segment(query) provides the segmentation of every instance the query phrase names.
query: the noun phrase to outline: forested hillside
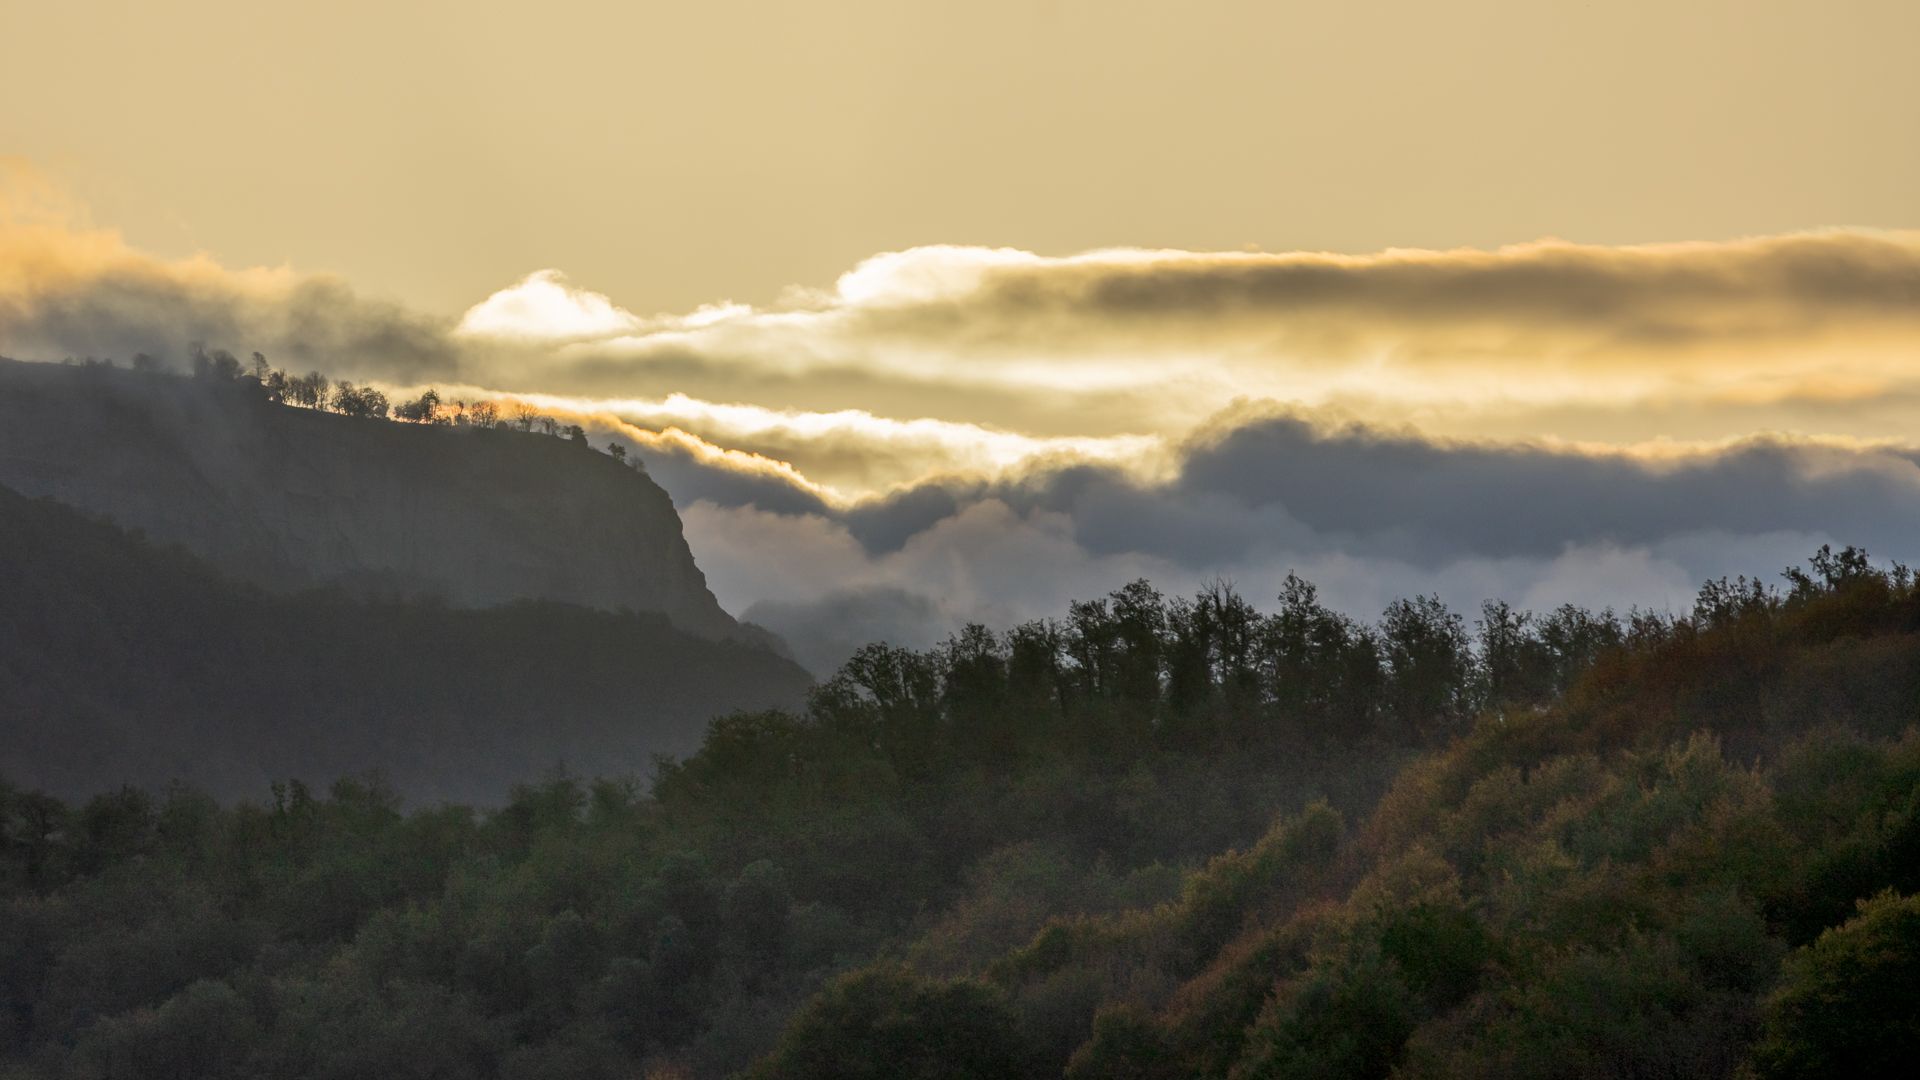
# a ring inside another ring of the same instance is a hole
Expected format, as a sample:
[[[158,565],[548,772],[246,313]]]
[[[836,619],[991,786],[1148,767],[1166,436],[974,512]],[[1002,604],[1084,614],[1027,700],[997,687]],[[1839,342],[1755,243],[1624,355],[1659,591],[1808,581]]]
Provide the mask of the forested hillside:
[[[1373,626],[1332,613],[1297,579],[1264,616],[1224,587],[1170,602],[1143,583],[1000,635],[973,627],[931,653],[871,646],[813,694],[805,711],[742,712],[714,722],[697,754],[659,769],[652,789],[559,777],[523,788],[499,810],[406,809],[376,786],[279,787],[264,801],[224,809],[190,790],[126,791],[70,806],[16,787],[4,791],[3,1067],[19,1077],[588,1077],[753,1075],[762,1077],[1777,1076],[1882,1074],[1915,1047],[1920,888],[1920,592],[1904,569],[1878,570],[1852,549],[1820,553],[1778,591],[1747,580],[1708,583],[1690,615],[1524,614],[1490,604],[1472,626],[1431,599],[1396,604]]]
[[[812,680],[795,665],[759,647],[694,637],[656,613],[618,614],[560,604],[526,602],[485,610],[464,610],[425,600],[363,601],[339,591],[272,593],[232,582],[180,550],[160,548],[52,502],[0,489],[0,775],[65,795],[87,795],[132,783],[158,787],[178,778],[221,797],[260,796],[275,779],[318,782],[376,771],[418,803],[450,798],[498,803],[514,783],[563,763],[579,771],[620,776],[647,769],[654,754],[694,750],[712,712],[800,702]]]

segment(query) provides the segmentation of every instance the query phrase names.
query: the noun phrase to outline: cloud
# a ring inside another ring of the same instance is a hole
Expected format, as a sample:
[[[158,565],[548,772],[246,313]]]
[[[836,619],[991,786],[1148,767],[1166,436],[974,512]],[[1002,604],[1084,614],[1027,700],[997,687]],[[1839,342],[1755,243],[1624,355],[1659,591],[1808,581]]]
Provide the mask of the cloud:
[[[708,385],[717,377],[765,381],[768,397],[803,392],[799,384],[824,379],[841,406],[886,411],[908,393],[933,415],[1053,434],[1164,430],[1194,423],[1238,397],[1269,397],[1318,406],[1339,402],[1376,420],[1455,416],[1463,433],[1482,412],[1671,403],[1714,407],[1708,421],[1745,408],[1872,398],[1915,383],[1906,359],[1920,342],[1920,233],[1837,230],[1724,242],[1607,247],[1548,241],[1490,250],[1390,251],[1368,255],[1117,250],[1051,258],[1008,249],[929,247],[874,256],[825,289],[796,290],[778,307],[719,305],[680,318],[661,316],[600,340],[576,340],[518,375],[588,394]],[[1030,405],[1043,396],[1060,404],[1044,412]],[[1725,427],[1688,437],[1731,435]]]
[[[1315,579],[1330,602],[1367,617],[1401,594],[1435,592],[1462,609],[1495,595],[1529,605],[1684,606],[1703,577],[1774,569],[1826,542],[1862,544],[1884,556],[1911,559],[1920,527],[1920,454],[1906,441],[1920,419],[1920,234],[1850,230],[1705,243],[1610,248],[1551,241],[1485,251],[1390,251],[1369,255],[1115,250],[1055,258],[1017,250],[940,246],[874,255],[823,288],[797,288],[769,307],[719,301],[687,313],[641,314],[546,269],[504,287],[456,319],[360,296],[339,279],[282,268],[230,270],[205,257],[162,260],[134,250],[40,183],[0,183],[0,351],[33,359],[179,350],[191,339],[412,394],[431,381],[447,398],[521,400],[635,450],[682,510],[695,554],[725,606],[783,631],[818,671],[868,636],[929,645],[968,619],[1004,627],[1143,576],[1176,593],[1223,575],[1264,601],[1289,570]]]
[[[449,324],[391,303],[363,298],[339,278],[280,269],[227,270],[205,256],[166,261],[133,250],[114,231],[72,226],[73,210],[16,179],[0,185],[0,352],[27,360],[90,356],[126,359],[138,351],[178,359],[193,340],[243,353],[257,349],[285,366],[301,370],[313,367],[356,379],[444,379],[458,375],[460,350],[446,337]]]
[[[825,488],[853,497],[917,482],[934,473],[1003,471],[1049,455],[1104,461],[1144,457],[1241,399],[1272,400],[1372,423],[1411,424],[1430,435],[1564,436],[1599,442],[1723,439],[1771,430],[1886,438],[1920,423],[1920,233],[1838,230],[1720,242],[1607,247],[1550,240],[1490,250],[1388,251],[1368,255],[1114,250],[1055,257],[1011,249],[933,246],[873,255],[824,288],[795,287],[779,304],[758,307],[719,300],[689,312],[642,315],[549,269],[534,272],[448,319],[360,296],[339,279],[281,268],[228,271],[205,257],[163,261],[130,249],[112,232],[76,225],[55,198],[40,192],[1,200],[0,350],[37,358],[177,349],[193,339],[367,382],[461,381],[490,391],[557,398],[574,411],[602,411],[791,463]]]
[[[1722,446],[1634,452],[1582,450],[1551,445],[1448,441],[1360,426],[1327,427],[1293,414],[1241,410],[1182,443],[1178,468],[1165,479],[1146,479],[1112,467],[1084,464],[985,481],[935,481],[853,504],[774,514],[759,506],[698,499],[686,508],[687,531],[724,600],[754,606],[780,632],[817,641],[807,659],[819,665],[860,626],[912,645],[930,644],[967,620],[997,625],[1061,613],[1068,600],[1098,595],[1139,576],[1178,592],[1226,575],[1257,600],[1270,600],[1289,571],[1315,579],[1330,602],[1366,619],[1398,596],[1435,591],[1463,611],[1496,596],[1529,606],[1649,607],[1685,610],[1700,581],[1725,574],[1771,573],[1827,543],[1860,543],[1884,557],[1913,560],[1920,529],[1920,452],[1902,446],[1759,438]]]
[[[498,291],[467,311],[454,331],[461,336],[499,338],[527,342],[555,343],[575,339],[611,337],[634,332],[644,326],[641,320],[616,306],[604,295],[573,287],[559,270],[549,269],[534,272],[515,285]]]

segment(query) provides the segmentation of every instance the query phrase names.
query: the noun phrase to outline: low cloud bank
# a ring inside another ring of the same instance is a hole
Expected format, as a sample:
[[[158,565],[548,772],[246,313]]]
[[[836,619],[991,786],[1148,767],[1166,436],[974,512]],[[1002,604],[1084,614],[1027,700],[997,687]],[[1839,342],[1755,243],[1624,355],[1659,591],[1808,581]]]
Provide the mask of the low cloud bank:
[[[1541,609],[1569,601],[1593,607],[1685,609],[1700,581],[1726,574],[1774,572],[1825,543],[1860,543],[1883,557],[1911,559],[1920,527],[1920,465],[1913,449],[1771,438],[1659,456],[1521,444],[1454,443],[1360,427],[1323,428],[1295,414],[1239,418],[1188,441],[1173,478],[1147,482],[1112,467],[1078,466],[983,482],[936,481],[849,506],[769,510],[779,499],[732,500],[691,473],[671,476],[695,547],[725,603],[789,637],[818,642],[859,641],[881,627],[899,644],[929,645],[969,619],[997,625],[1060,613],[1068,600],[1098,595],[1138,576],[1179,592],[1224,575],[1256,601],[1270,600],[1290,570],[1315,581],[1332,604],[1368,618],[1396,597],[1434,591],[1462,611],[1494,596]],[[836,657],[824,645],[807,658],[820,670]]]
[[[115,358],[123,363],[140,351],[182,367],[190,341],[239,352],[262,351],[293,370],[318,368],[338,377],[411,381],[454,378],[460,374],[462,349],[448,336],[453,322],[422,315],[398,304],[362,297],[338,277],[279,269],[230,270],[205,257],[166,261],[136,251],[110,230],[73,228],[63,212],[30,205],[0,186],[0,352],[20,359]]]
[[[1920,421],[1920,234],[1849,230],[1733,241],[1606,248],[1552,241],[1486,251],[1392,251],[1369,255],[1106,251],[1059,258],[1006,249],[930,247],[873,256],[824,289],[799,289],[771,308],[718,302],[687,313],[643,314],[543,270],[447,318],[359,295],[339,279],[285,269],[229,270],[204,257],[165,261],[0,184],[0,353],[31,359],[183,352],[190,340],[410,393],[431,382],[452,398],[519,398],[634,448],[682,509],[695,553],[725,605],[784,633],[818,671],[870,637],[927,645],[968,619],[1005,626],[1144,576],[1173,592],[1225,575],[1258,601],[1291,570],[1316,580],[1328,601],[1365,616],[1402,594],[1436,591],[1458,608],[1498,595],[1525,605],[1684,606],[1702,578],[1775,569],[1826,542],[1863,544],[1884,558],[1909,558],[1920,529],[1920,455],[1899,443]]]

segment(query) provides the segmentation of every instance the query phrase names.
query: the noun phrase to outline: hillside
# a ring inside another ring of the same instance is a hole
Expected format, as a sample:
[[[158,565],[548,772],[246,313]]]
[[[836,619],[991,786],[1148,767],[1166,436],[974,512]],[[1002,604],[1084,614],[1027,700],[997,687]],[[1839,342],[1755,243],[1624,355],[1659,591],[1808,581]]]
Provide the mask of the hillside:
[[[1888,1075],[1920,1042],[1920,872],[1920,593],[1909,574],[1824,550],[1780,592],[1746,581],[1708,583],[1690,615],[1617,617],[1565,608],[1537,619],[1489,605],[1471,642],[1464,620],[1429,600],[1395,604],[1375,626],[1343,619],[1290,579],[1278,611],[1262,616],[1225,589],[1171,602],[1141,583],[1000,635],[973,628],[928,653],[870,646],[796,710],[740,714],[714,722],[697,754],[659,770],[653,790],[559,779],[521,789],[498,811],[401,811],[376,788],[282,791],[270,805],[217,809],[190,791],[123,792],[71,807],[0,783],[2,921],[0,1075],[50,1077],[428,1076],[611,1079],[636,1075],[803,1077],[1755,1077]]]
[[[1318,802],[1277,815],[1266,835],[1189,871],[1167,901],[1123,911],[1062,913],[1015,947],[953,965],[953,928],[979,921],[945,919],[901,955],[836,981],[802,1011],[755,1077],[1026,1075],[1076,1078],[1781,1077],[1899,1075],[1920,1045],[1920,1009],[1909,991],[1920,976],[1920,595],[1906,569],[1875,570],[1854,550],[1819,553],[1783,594],[1750,580],[1708,582],[1690,618],[1636,617],[1565,691],[1533,702],[1486,694],[1475,726],[1403,768],[1375,807],[1355,815]],[[951,1072],[923,1047],[965,1048],[968,1065]],[[1550,635],[1522,634],[1522,652],[1544,648]]]
[[[323,785],[338,777],[377,770],[409,800],[500,801],[511,786],[563,764],[575,771],[603,775],[645,774],[655,753],[684,753],[697,745],[707,719],[718,712],[798,702],[812,681],[799,667],[755,645],[695,637],[657,613],[615,613],[550,602],[525,601],[480,611],[429,601],[356,599],[339,590],[277,593],[230,581],[184,551],[160,548],[62,505],[0,490],[0,776],[67,795],[181,780],[223,797],[260,797],[274,781],[300,779]]]
[[[695,564],[668,496],[644,474],[569,441],[506,431],[376,422],[273,403],[250,380],[192,379],[151,372],[0,360],[0,484],[32,497],[47,496],[194,552],[230,575],[276,590],[336,584],[365,595],[426,595],[471,608],[527,599],[665,614],[681,629],[705,637],[765,641],[765,635],[740,626],[718,606]]]

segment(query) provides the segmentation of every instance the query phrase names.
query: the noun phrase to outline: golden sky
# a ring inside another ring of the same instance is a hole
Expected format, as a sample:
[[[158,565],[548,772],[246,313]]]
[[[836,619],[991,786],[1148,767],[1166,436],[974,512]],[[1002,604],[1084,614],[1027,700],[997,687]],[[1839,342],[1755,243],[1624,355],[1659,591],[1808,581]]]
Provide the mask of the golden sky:
[[[172,258],[205,251],[228,266],[290,265],[339,273],[367,292],[450,314],[532,270],[550,266],[644,314],[730,299],[764,305],[792,284],[822,285],[870,254],[932,244],[1009,246],[1055,256],[1114,246],[1204,251],[1491,247],[1555,236],[1593,244],[1726,239],[1831,226],[1920,226],[1920,5],[1903,0],[1620,0],[1588,5],[1501,0],[1324,3],[1283,0],[710,0],[700,3],[621,0],[269,3],[252,0],[0,0],[0,40],[8,43],[0,151],[35,161],[141,249]]]

